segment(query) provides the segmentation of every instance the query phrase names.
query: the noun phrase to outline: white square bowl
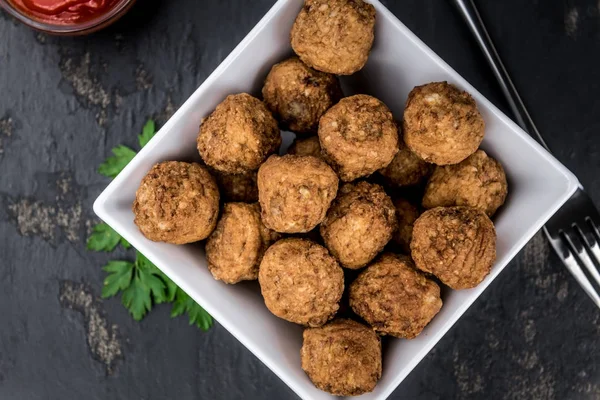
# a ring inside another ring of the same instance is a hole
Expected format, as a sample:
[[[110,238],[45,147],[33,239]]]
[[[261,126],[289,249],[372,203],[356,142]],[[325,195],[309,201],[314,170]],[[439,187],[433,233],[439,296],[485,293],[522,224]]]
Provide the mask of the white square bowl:
[[[138,184],[153,164],[166,160],[197,160],[196,139],[201,119],[209,114],[229,93],[248,92],[259,95],[263,81],[272,65],[292,54],[289,42],[289,33],[294,20],[303,5],[303,0],[279,0],[258,24],[162,128],[154,138],[95,201],[94,212],[147,257],[202,306],[303,399],[327,399],[333,397],[313,387],[300,365],[301,327],[288,323],[273,316],[264,305],[257,282],[230,286],[214,280],[207,269],[201,245],[178,246],[152,242],[144,238],[135,225],[131,207]],[[408,92],[415,86],[433,81],[449,81],[473,95],[486,122],[486,134],[482,147],[504,165],[509,181],[509,199],[495,219],[497,234],[497,260],[489,276],[476,288],[462,291],[445,291],[441,311],[418,338],[411,340],[390,339],[385,349],[383,375],[374,392],[360,396],[364,399],[385,399],[452,326],[517,253],[578,187],[577,180],[571,173],[479,93],[435,54],[376,0],[370,0],[377,10],[376,39],[368,63],[362,71],[353,76],[341,79],[346,95],[364,91],[377,97],[388,105],[397,118],[401,118]]]

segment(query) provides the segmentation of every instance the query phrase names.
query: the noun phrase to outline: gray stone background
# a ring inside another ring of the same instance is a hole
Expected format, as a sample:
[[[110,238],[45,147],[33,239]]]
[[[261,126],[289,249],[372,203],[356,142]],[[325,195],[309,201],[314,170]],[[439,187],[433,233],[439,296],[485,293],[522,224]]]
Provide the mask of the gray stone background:
[[[168,306],[158,306],[140,324],[132,320],[118,299],[99,299],[103,275],[100,267],[116,256],[85,252],[85,241],[91,224],[96,221],[90,206],[108,181],[95,172],[113,146],[123,143],[137,149],[136,138],[146,118],[153,117],[161,124],[193,92],[273,4],[273,0],[140,0],[127,16],[112,27],[89,37],[57,38],[34,32],[0,12],[0,399],[205,399],[296,398],[293,393],[217,323],[207,334],[189,326],[185,317],[170,320]],[[391,396],[398,399],[600,399],[599,313],[538,235]],[[600,50],[600,3],[596,0],[479,0],[479,5],[499,50],[541,131],[562,162],[578,175],[594,199],[600,204]],[[449,3],[441,0],[388,0],[383,2],[421,38],[500,108],[507,110],[501,94],[477,47]]]

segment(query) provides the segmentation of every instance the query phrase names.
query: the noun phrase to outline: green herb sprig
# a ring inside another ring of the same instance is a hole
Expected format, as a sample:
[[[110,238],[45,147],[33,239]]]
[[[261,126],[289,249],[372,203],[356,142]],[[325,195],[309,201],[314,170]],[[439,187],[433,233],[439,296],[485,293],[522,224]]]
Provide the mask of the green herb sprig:
[[[122,303],[136,321],[143,319],[155,304],[172,303],[171,318],[187,314],[191,325],[195,325],[206,332],[212,326],[213,320],[211,316],[141,253],[136,250],[134,262],[119,260],[113,260],[102,268],[107,273],[102,290],[102,298],[109,298],[121,294]],[[109,226],[102,222],[93,226],[92,232],[87,241],[87,247],[88,251],[105,252],[112,252],[120,244],[125,250],[130,249],[131,245]],[[111,178],[116,177],[135,156],[136,152],[123,144],[112,149],[112,156],[108,157],[99,167],[98,171],[101,175]],[[156,133],[156,127],[154,121],[150,120],[144,125],[142,132],[138,137],[140,148],[145,146]]]

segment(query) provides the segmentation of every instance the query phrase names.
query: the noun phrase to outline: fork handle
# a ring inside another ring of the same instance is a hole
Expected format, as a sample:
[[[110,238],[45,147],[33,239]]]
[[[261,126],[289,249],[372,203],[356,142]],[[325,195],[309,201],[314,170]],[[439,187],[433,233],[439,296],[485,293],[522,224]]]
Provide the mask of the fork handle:
[[[550,150],[534,123],[500,58],[482,20],[473,0],[450,0],[458,9],[470,29],[490,66],[513,113],[517,124],[536,139],[543,146],[550,152]]]

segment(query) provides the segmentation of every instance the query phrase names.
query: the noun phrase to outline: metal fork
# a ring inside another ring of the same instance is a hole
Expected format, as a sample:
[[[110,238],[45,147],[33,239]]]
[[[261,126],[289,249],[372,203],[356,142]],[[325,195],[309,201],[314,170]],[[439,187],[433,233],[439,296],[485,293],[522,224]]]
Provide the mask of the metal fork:
[[[592,278],[600,287],[600,274],[596,266],[600,264],[600,233],[598,228],[600,224],[600,214],[581,185],[577,191],[547,223],[542,229],[555,251],[566,267],[593,301],[600,309],[600,296],[588,277]],[[532,120],[504,66],[496,50],[473,0],[451,0],[461,13],[492,69],[515,117],[517,124],[539,141],[541,145],[551,152]],[[586,269],[587,275],[582,268],[581,264]]]

